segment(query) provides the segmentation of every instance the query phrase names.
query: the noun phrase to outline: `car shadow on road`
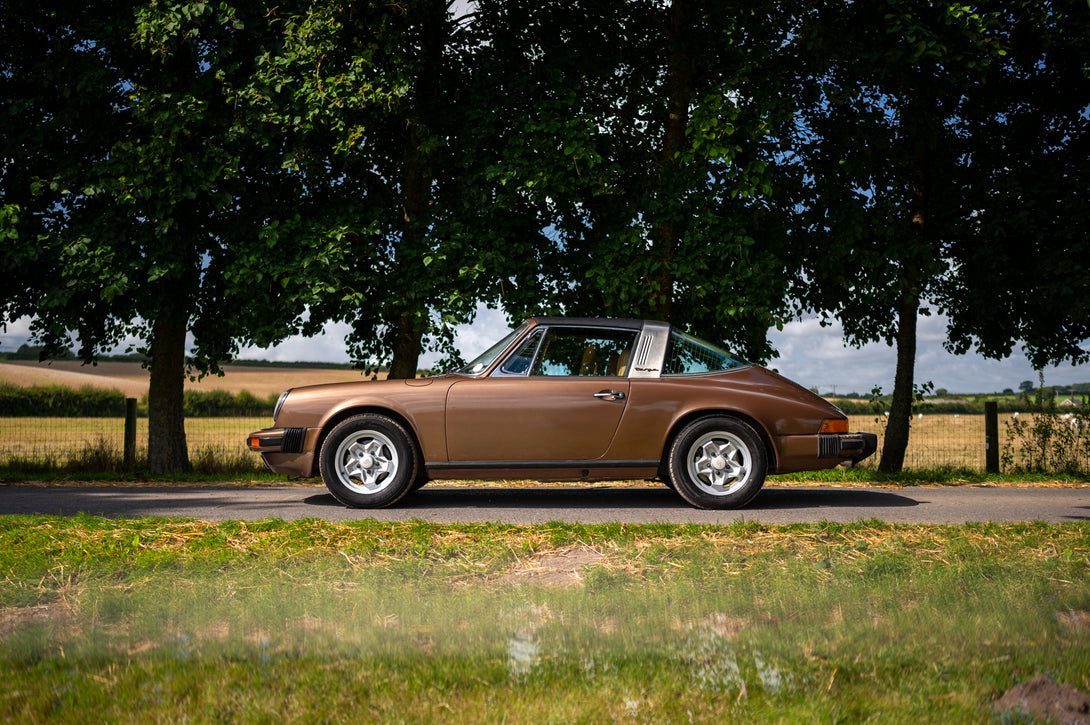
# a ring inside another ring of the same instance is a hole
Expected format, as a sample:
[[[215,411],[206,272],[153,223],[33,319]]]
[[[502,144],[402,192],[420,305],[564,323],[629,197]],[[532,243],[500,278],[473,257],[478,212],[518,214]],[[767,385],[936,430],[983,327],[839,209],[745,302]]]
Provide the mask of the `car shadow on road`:
[[[424,510],[462,508],[533,509],[685,509],[692,508],[679,495],[664,486],[660,488],[638,487],[565,487],[519,488],[479,487],[426,487],[407,496],[395,505],[399,509]],[[786,510],[836,507],[849,508],[885,508],[918,506],[919,501],[893,492],[868,489],[808,488],[764,488],[745,509],[751,510]],[[304,503],[309,505],[343,507],[330,494],[320,494],[305,498]]]

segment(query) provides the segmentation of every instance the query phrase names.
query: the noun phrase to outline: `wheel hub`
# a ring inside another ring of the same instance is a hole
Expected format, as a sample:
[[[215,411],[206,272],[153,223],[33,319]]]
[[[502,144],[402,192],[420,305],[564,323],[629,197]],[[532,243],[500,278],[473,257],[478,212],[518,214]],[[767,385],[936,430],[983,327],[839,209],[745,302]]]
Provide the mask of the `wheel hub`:
[[[751,455],[741,440],[731,433],[720,431],[713,431],[701,437],[689,449],[687,467],[694,483],[706,493],[718,496],[730,494],[745,485],[750,477]]]

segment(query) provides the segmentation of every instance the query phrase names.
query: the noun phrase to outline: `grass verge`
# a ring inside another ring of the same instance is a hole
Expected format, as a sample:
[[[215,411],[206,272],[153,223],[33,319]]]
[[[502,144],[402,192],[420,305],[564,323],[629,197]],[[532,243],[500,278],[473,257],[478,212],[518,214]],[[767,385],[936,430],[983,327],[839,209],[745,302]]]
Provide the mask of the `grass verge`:
[[[1038,674],[1090,691],[1090,524],[1038,525],[893,526],[877,522],[783,526],[505,526],[261,521],[244,523],[4,516],[0,524],[0,718],[9,722],[323,721],[460,722],[689,722],[723,718],[739,722],[1018,722],[1017,715],[994,713],[992,704],[1006,689]]]

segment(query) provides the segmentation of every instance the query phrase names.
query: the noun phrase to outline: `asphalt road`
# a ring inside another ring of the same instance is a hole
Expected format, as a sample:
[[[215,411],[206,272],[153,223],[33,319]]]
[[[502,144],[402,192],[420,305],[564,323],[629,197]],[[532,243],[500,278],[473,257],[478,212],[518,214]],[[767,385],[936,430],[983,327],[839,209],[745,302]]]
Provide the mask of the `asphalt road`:
[[[71,515],[82,513],[112,517],[178,517],[216,521],[235,520],[319,518],[334,521],[373,519],[384,521],[419,520],[440,523],[500,522],[514,524],[533,524],[555,521],[574,523],[687,523],[712,524],[751,521],[770,524],[838,522],[878,519],[892,523],[1043,522],[1069,522],[1090,520],[1090,488],[946,487],[901,488],[883,487],[850,488],[766,487],[749,507],[734,511],[704,511],[693,509],[666,487],[531,488],[425,487],[406,498],[396,509],[356,510],[339,505],[321,486],[246,487],[216,486],[125,487],[79,486],[51,487],[0,485],[0,515],[32,514]]]

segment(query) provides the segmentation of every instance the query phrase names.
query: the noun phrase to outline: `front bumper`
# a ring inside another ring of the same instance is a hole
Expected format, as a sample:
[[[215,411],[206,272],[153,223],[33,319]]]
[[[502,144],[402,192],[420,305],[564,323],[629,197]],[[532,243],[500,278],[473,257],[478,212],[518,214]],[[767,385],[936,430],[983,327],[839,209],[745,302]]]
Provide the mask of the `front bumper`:
[[[247,438],[247,445],[250,450],[261,454],[264,462],[270,471],[281,475],[296,476],[307,478],[316,475],[314,448],[316,447],[319,429],[296,428],[270,428],[251,433]]]
[[[307,428],[270,428],[251,433],[247,438],[247,444],[250,450],[259,453],[282,453],[297,454],[303,452]]]

